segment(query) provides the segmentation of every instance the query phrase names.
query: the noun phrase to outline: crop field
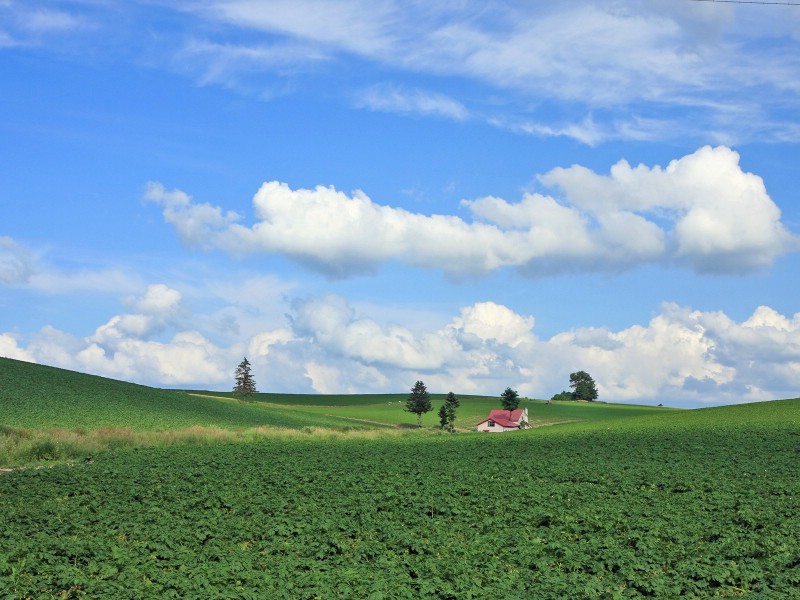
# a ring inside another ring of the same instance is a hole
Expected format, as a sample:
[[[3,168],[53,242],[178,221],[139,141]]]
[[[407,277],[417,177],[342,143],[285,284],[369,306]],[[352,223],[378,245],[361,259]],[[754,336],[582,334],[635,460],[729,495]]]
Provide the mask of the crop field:
[[[0,358],[0,467],[4,448],[27,443],[31,448],[58,450],[68,435],[113,440],[94,449],[85,445],[11,464],[50,464],[0,473],[0,599],[9,598],[414,598],[792,598],[800,586],[800,399],[697,410],[525,400],[536,429],[509,434],[441,433],[435,429],[438,394],[420,432],[411,426],[416,418],[401,409],[405,394],[363,396],[257,395],[247,403],[215,392],[160,390]],[[496,398],[463,396],[456,423],[466,430],[499,404]],[[151,443],[153,435],[177,439],[176,445]]]
[[[591,421],[506,435],[458,434],[388,436],[374,439],[276,439],[246,444],[137,449],[102,454],[88,463],[0,474],[0,587],[9,598],[83,597],[332,598],[684,598],[729,597],[790,598],[800,585],[800,481],[796,475],[800,441],[800,400],[695,411],[677,411],[610,421]]]

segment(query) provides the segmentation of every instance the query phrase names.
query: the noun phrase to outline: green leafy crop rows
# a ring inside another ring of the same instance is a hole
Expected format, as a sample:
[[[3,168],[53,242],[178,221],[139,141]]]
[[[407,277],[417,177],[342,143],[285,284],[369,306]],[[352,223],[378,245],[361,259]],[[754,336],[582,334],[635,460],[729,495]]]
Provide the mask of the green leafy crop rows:
[[[626,420],[620,428],[604,424],[544,428],[510,435],[473,434],[336,440],[276,440],[250,444],[144,449],[100,455],[90,464],[0,474],[0,588],[8,598],[86,597],[233,598],[618,598],[792,597],[800,583],[800,486],[797,476],[800,402],[775,403],[769,416],[750,408],[732,414],[698,411]]]

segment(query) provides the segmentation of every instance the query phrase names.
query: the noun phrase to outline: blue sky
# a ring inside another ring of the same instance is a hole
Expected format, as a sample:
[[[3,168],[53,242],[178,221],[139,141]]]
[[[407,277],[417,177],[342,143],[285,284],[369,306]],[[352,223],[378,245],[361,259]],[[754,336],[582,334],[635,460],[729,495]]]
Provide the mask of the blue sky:
[[[800,241],[800,7],[669,0],[540,3],[422,2],[198,0],[186,2],[91,0],[0,2],[0,355],[162,387],[230,389],[236,364],[248,356],[260,391],[341,393],[406,392],[421,378],[433,392],[498,394],[509,385],[527,396],[547,398],[568,387],[569,373],[585,369],[596,379],[602,400],[696,406],[796,397],[800,388],[800,307],[797,294]]]

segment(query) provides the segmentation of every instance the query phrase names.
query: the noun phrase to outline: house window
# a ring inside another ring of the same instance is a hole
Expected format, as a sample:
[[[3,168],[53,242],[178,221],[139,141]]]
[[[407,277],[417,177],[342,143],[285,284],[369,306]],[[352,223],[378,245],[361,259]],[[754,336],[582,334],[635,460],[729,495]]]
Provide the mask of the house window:
[[[495,422],[491,420],[489,420],[488,423],[488,427],[493,427],[495,426]]]

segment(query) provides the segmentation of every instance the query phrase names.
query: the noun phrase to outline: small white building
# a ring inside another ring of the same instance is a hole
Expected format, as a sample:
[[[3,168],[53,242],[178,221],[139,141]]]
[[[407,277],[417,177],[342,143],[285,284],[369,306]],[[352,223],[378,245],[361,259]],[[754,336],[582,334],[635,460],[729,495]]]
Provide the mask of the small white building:
[[[511,411],[501,409],[491,410],[488,418],[485,419],[476,425],[477,431],[492,432],[499,432],[512,431],[527,428],[529,421],[527,408],[522,408]]]

